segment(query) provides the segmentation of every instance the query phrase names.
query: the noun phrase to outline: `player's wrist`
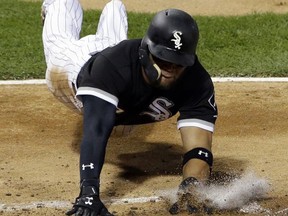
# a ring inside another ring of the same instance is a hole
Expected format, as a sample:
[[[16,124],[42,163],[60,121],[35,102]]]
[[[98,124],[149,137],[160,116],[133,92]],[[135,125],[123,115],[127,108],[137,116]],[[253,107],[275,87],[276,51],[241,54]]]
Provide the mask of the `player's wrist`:
[[[189,189],[197,187],[200,183],[195,177],[189,177],[185,179],[180,183],[179,187],[178,192],[184,193],[188,193],[192,191],[189,191]]]
[[[80,194],[82,195],[85,194],[95,195],[99,196],[99,191],[100,183],[99,179],[83,179],[80,184],[81,190]]]

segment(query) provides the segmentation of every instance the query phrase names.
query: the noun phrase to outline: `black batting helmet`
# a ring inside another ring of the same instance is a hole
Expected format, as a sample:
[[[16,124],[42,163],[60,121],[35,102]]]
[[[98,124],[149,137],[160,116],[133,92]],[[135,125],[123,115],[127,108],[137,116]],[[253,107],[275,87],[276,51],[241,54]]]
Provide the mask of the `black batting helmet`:
[[[139,49],[139,58],[144,68],[147,75],[152,82],[158,80],[160,76],[161,72],[158,66],[152,63],[149,57],[149,53],[158,58],[165,61],[179,65],[184,66],[192,66],[195,61],[196,49],[199,37],[199,33],[197,24],[195,20],[187,13],[181,10],[175,9],[168,9],[159,12],[155,15],[151,22],[146,34],[142,40],[141,45]]]
[[[165,61],[184,66],[190,66],[194,64],[195,58],[196,49],[199,37],[199,33],[198,29],[197,24],[193,18],[187,13],[181,10],[175,9],[167,9],[157,13],[150,24],[147,32],[142,41],[141,47],[145,49],[146,46],[150,53],[154,56]]]

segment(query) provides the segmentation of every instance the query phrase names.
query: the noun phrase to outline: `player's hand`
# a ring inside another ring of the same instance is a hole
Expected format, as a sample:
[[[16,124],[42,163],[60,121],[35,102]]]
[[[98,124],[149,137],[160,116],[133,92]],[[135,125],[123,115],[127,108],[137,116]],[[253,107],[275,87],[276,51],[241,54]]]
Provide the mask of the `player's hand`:
[[[94,186],[82,186],[82,188],[79,197],[77,197],[75,203],[70,211],[66,212],[66,215],[70,215],[81,216],[113,216],[113,214],[109,213],[109,212],[102,202],[99,197],[99,188],[98,188]]]
[[[198,180],[192,177],[189,177],[182,181],[182,182],[179,187],[177,194],[178,198],[176,202],[171,206],[169,210],[170,214],[175,215],[181,212],[186,212],[189,214],[197,213],[202,212],[209,214],[213,213],[212,212],[212,209],[205,206],[202,202],[197,199],[197,193],[196,189],[199,184]]]

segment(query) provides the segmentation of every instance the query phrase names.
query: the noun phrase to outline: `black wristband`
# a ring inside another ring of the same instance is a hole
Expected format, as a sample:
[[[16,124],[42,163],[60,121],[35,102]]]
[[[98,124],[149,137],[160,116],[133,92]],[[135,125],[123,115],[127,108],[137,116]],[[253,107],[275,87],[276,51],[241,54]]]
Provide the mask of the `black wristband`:
[[[99,187],[100,185],[100,180],[98,179],[82,179],[80,183],[81,187],[84,186],[94,186]]]
[[[87,194],[94,195],[92,194],[99,196],[99,189],[100,185],[99,183],[99,179],[85,179],[81,181],[80,188],[81,186],[80,196],[84,194],[89,195]]]
[[[211,168],[213,164],[213,157],[212,153],[208,150],[204,148],[198,147],[200,148],[195,148],[185,153],[183,157],[183,166],[191,159],[196,158],[205,161]]]

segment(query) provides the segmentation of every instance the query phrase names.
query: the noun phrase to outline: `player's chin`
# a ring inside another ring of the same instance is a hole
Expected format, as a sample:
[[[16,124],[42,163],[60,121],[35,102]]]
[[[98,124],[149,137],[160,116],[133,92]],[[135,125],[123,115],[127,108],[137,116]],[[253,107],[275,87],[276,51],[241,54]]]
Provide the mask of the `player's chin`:
[[[174,77],[167,77],[161,76],[161,77],[158,83],[158,87],[162,89],[169,89],[175,84],[176,80]]]

